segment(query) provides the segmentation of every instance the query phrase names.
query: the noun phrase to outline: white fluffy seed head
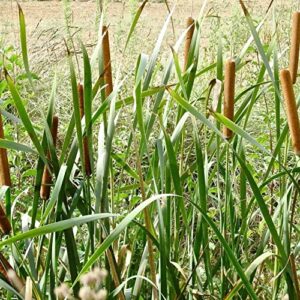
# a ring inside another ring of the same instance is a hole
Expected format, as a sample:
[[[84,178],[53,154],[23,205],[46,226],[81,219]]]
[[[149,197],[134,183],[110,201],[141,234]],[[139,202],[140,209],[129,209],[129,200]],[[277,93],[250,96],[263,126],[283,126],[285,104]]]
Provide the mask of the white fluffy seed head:
[[[89,286],[83,286],[79,291],[79,296],[81,300],[95,300],[95,295],[94,290],[93,292]]]
[[[103,282],[106,278],[108,274],[108,271],[106,269],[102,269],[98,267],[95,267],[93,270],[93,271],[95,275],[99,281],[99,283],[103,283]]]
[[[80,281],[83,286],[94,286],[97,282],[97,276],[93,273],[95,272],[89,272],[85,274],[80,277]]]
[[[70,290],[68,286],[66,285],[68,284],[63,283],[62,284],[54,289],[54,292],[58,299],[64,299],[70,295]]]
[[[107,291],[106,289],[102,289],[98,291],[96,295],[95,300],[106,300],[107,298]]]

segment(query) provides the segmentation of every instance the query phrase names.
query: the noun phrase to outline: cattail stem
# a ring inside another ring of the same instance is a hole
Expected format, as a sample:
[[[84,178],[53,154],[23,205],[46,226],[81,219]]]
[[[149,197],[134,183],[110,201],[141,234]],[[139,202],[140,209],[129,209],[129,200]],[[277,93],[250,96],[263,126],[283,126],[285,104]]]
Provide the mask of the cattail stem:
[[[189,29],[186,35],[185,45],[184,54],[184,70],[186,70],[188,66],[188,60],[189,52],[193,35],[195,27],[195,22],[193,18],[189,17],[187,20],[187,22],[186,27],[189,28]]]
[[[287,116],[288,123],[294,151],[296,155],[300,155],[300,128],[298,115],[297,108],[294,91],[293,88],[292,79],[289,70],[282,70],[280,73],[280,80],[283,92],[284,97]]]
[[[88,138],[89,137],[85,136],[83,138],[83,147],[84,163],[86,175],[89,176],[91,175],[91,168],[89,154],[88,142]],[[84,116],[84,92],[83,85],[79,83],[78,84],[79,103],[80,114],[81,120]]]
[[[50,195],[52,179],[52,177],[48,168],[45,166],[43,175],[42,180],[41,188],[40,193],[40,197],[44,200],[48,200]],[[58,117],[56,116],[54,116],[52,122],[51,132],[53,140],[53,143],[54,147],[56,146],[58,130]],[[51,158],[50,151],[48,151],[47,156],[47,157],[50,161]]]
[[[4,148],[0,148],[0,184],[1,186],[5,185],[7,186],[11,186],[11,181],[9,167],[7,154],[7,150]],[[0,115],[0,138],[3,139],[4,139],[4,132],[2,119],[1,112]]]
[[[7,150],[4,148],[0,148],[0,185],[11,186],[11,180],[9,166],[7,154]],[[8,234],[11,230],[11,225],[8,218],[7,217],[4,209],[1,203],[0,205],[0,226],[1,230],[4,234]],[[4,139],[4,131],[3,127],[2,116],[0,112],[0,138]]]
[[[103,42],[103,63],[105,72],[104,75],[104,80],[106,85],[105,92],[107,98],[111,93],[113,90],[112,74],[111,63],[110,49],[109,36],[108,30],[107,26],[103,26],[102,29],[103,39],[102,44]]]
[[[232,60],[228,60],[226,63],[225,67],[224,88],[224,116],[232,121],[234,120],[234,107],[235,85],[235,62]],[[223,134],[226,139],[230,139],[233,135],[232,131],[228,128],[224,126],[223,129]]]
[[[300,36],[300,12],[295,12],[293,13],[292,22],[291,43],[290,54],[290,58],[289,69],[291,76],[293,84],[295,84],[296,83],[298,67],[299,57]]]

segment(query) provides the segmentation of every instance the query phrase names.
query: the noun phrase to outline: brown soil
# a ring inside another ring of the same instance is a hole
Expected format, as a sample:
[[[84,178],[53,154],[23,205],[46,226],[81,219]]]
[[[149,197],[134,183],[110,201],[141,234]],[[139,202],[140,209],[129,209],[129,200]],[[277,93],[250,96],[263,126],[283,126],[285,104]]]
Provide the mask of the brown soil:
[[[38,62],[45,62],[39,67],[43,68],[44,64],[55,61],[58,62],[64,55],[64,44],[63,40],[66,36],[63,6],[63,1],[29,1],[20,3],[25,15],[26,21],[28,46],[31,58],[38,66]],[[161,29],[168,12],[165,3],[148,3],[145,8],[141,16],[136,32],[137,38],[134,43],[134,50],[132,54],[145,52],[153,46]],[[105,21],[110,27],[110,33],[113,46],[113,51],[116,53],[120,52],[123,46],[135,12],[137,7],[136,1],[111,2],[108,6]],[[75,1],[71,3],[72,11],[71,15],[72,23],[72,32],[75,36],[80,38],[88,47],[94,45],[97,39],[96,12],[97,10],[95,1],[85,2],[79,2]],[[16,1],[0,1],[0,33],[6,44],[10,44],[19,47],[19,40],[18,11]],[[178,0],[173,17],[176,38],[181,33],[185,26],[185,20],[190,16],[197,18],[204,1]],[[234,8],[238,5],[238,1],[233,0],[229,1],[215,1],[209,0],[205,11],[213,15],[219,15],[225,18],[229,18]],[[262,14],[268,5],[267,1],[244,1],[251,9],[259,7]],[[174,37],[171,27],[170,25],[166,45],[174,43]],[[173,6],[173,1],[169,1],[170,6]]]

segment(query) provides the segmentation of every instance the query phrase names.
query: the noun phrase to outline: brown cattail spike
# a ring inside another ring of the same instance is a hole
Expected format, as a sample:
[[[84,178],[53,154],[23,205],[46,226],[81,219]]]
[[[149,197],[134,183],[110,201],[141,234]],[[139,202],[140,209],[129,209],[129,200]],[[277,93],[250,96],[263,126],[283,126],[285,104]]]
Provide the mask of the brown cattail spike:
[[[11,230],[11,225],[8,218],[7,217],[4,209],[1,203],[0,204],[0,226],[1,230],[4,234],[8,234]]]
[[[10,264],[7,260],[3,255],[4,254],[0,253],[0,272],[7,281],[9,280],[7,273],[8,270],[12,268]]]
[[[78,90],[79,102],[80,118],[82,119],[84,115],[84,96],[83,85],[80,83],[79,82],[77,88]]]
[[[228,60],[226,63],[225,67],[224,88],[224,116],[231,120],[232,122],[234,119],[234,107],[235,85],[235,62],[232,60]],[[223,130],[223,134],[226,139],[230,139],[232,136],[232,131],[226,127],[224,125]]]
[[[102,44],[103,42],[103,66],[105,71],[104,76],[104,78],[106,86],[105,93],[107,98],[110,95],[113,90],[112,74],[111,63],[110,48],[109,37],[108,28],[105,26],[103,26],[102,29],[103,39]]]
[[[7,150],[3,148],[0,148],[0,184],[1,186],[5,185],[7,186],[11,186],[11,181],[9,167],[7,154]],[[1,112],[0,115],[0,138],[3,139],[4,139],[4,133],[2,119]]]
[[[89,155],[88,141],[88,137],[84,135],[83,140],[83,150],[85,169],[86,175],[89,176],[91,175],[91,167]],[[81,120],[84,116],[84,92],[83,85],[79,83],[78,86],[79,102],[80,114]]]
[[[11,181],[9,167],[8,159],[7,154],[7,150],[3,148],[0,148],[0,185],[11,186]],[[0,205],[0,226],[1,230],[4,234],[8,234],[11,230],[11,226],[9,220],[6,215],[5,211],[1,203]],[[4,139],[4,132],[1,113],[0,114],[0,138]]]
[[[184,56],[184,70],[188,69],[187,68],[188,62],[188,57],[191,43],[195,27],[195,22],[193,18],[189,17],[187,20],[187,28],[189,28],[189,29],[186,35],[185,45]]]
[[[1,252],[0,254],[0,272],[4,277],[7,281],[8,281],[21,293],[23,292],[24,284],[23,280],[19,277],[12,267],[9,262],[4,256]]]
[[[45,200],[49,199],[51,187],[52,180],[50,172],[46,166],[45,166],[43,174],[41,188],[40,193],[40,197],[44,200]],[[54,147],[56,146],[58,129],[58,117],[56,116],[54,116],[52,122],[51,132],[53,140]],[[51,158],[50,151],[48,151],[47,156],[47,157],[50,161]]]
[[[292,79],[289,70],[282,70],[280,73],[280,80],[283,92],[285,103],[287,117],[294,151],[296,155],[300,155],[300,127],[296,103],[295,96],[293,88]]]
[[[293,84],[296,83],[298,67],[299,57],[300,34],[300,12],[295,12],[293,13],[292,22],[291,45],[290,52],[290,61],[289,68]]]

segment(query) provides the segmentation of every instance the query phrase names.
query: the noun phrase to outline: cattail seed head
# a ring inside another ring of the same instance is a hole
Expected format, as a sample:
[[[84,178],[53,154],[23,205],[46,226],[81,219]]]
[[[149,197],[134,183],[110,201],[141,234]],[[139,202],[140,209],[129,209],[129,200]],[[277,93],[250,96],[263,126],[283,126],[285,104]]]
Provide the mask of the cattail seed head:
[[[234,119],[234,107],[235,85],[235,64],[234,60],[228,60],[225,65],[224,87],[224,116],[231,120],[232,122]],[[226,139],[231,139],[232,135],[233,134],[231,130],[224,126],[223,129],[223,134]]]
[[[103,25],[102,29],[103,39],[102,43],[103,51],[103,66],[105,71],[104,75],[104,79],[106,86],[105,90],[106,98],[110,95],[113,90],[112,74],[111,63],[110,47],[108,27]]]
[[[94,300],[95,298],[95,292],[88,286],[84,286],[80,288],[79,295],[80,299],[85,300]]]
[[[297,109],[294,91],[293,88],[292,79],[289,70],[282,70],[280,73],[280,80],[283,92],[288,123],[294,151],[296,155],[300,155],[300,127]]]
[[[11,181],[9,167],[8,159],[7,154],[7,150],[3,148],[0,148],[0,184],[1,186],[5,185],[7,186],[11,186]],[[0,115],[0,138],[3,139],[4,139],[4,132],[2,119],[1,112]]]
[[[83,118],[84,114],[84,94],[83,85],[80,83],[78,83],[77,88],[78,89],[79,103],[80,115],[81,119]]]
[[[50,172],[46,166],[45,165],[42,180],[42,182],[40,192],[40,197],[44,200],[48,200],[50,196],[50,194],[52,179]],[[52,122],[51,132],[53,140],[54,147],[56,146],[58,130],[58,122],[59,120],[57,116],[54,116]],[[50,151],[48,151],[47,156],[48,159],[50,159]]]
[[[9,234],[9,233],[11,230],[11,225],[8,218],[7,217],[4,209],[1,203],[0,204],[0,225],[1,231],[5,234]]]
[[[91,167],[89,153],[88,142],[88,138],[89,137],[85,136],[83,138],[83,153],[84,157],[85,171],[87,176],[90,176],[92,172],[91,171]],[[84,89],[82,84],[78,82],[79,105],[80,113],[81,120],[83,118],[85,113],[84,104]]]
[[[11,180],[9,166],[7,154],[7,150],[4,148],[0,148],[0,185],[11,186]],[[8,234],[11,230],[11,226],[9,220],[6,215],[5,211],[1,203],[0,205],[0,226],[1,230],[4,234]],[[3,127],[2,116],[0,112],[0,138],[4,139],[4,131]]]
[[[19,293],[24,294],[25,290],[25,285],[23,281],[17,274],[13,268],[11,268],[7,271],[7,275],[9,280],[12,284],[17,290]]]
[[[0,272],[6,280],[9,280],[7,273],[8,270],[13,268],[12,267],[8,261],[0,251]]]
[[[195,22],[193,18],[191,17],[190,16],[187,20],[186,27],[189,28],[189,29],[186,35],[185,45],[184,54],[184,70],[186,70],[188,62],[188,59],[189,51],[192,39],[195,27]]]
[[[289,70],[290,72],[293,84],[296,83],[298,67],[299,60],[299,56],[300,36],[300,12],[294,12],[293,15],[292,20],[292,24],[291,41]]]

